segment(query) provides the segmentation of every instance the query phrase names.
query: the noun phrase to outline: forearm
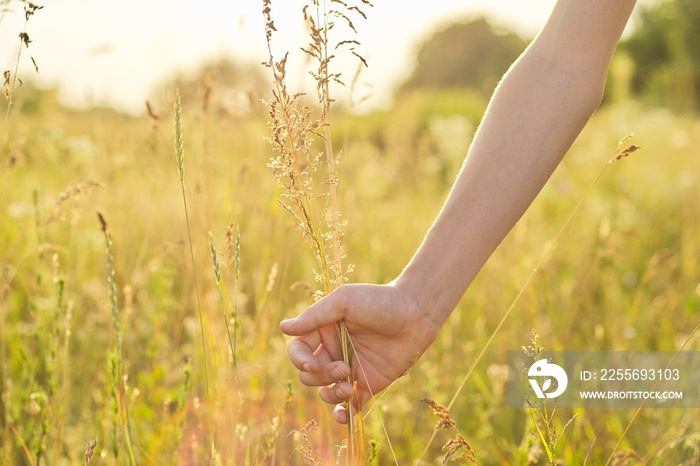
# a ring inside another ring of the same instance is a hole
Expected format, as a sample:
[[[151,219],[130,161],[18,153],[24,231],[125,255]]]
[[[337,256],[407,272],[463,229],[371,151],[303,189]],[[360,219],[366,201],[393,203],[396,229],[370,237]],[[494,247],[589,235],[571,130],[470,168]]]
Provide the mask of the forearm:
[[[494,95],[470,149],[463,167],[443,208],[420,248],[395,283],[410,292],[419,306],[438,327],[442,325],[469,285],[488,258],[535,198],[600,102],[610,57],[634,4],[634,0],[599,0],[591,4],[589,0],[563,0],[558,3],[544,30],[505,76]],[[615,19],[609,20],[608,15],[618,15]],[[597,15],[605,15],[606,21],[601,20]],[[592,22],[586,30],[586,21]]]

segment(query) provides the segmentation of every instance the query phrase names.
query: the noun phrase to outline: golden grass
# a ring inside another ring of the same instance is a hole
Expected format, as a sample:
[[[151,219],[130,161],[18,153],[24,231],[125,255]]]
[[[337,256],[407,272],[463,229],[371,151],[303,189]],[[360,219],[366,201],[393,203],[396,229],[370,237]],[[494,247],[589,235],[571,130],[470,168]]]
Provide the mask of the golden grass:
[[[361,8],[337,1],[313,0],[302,8],[302,13],[309,29],[309,45],[301,50],[310,57],[317,67],[311,74],[316,84],[317,98],[315,108],[302,104],[303,93],[290,94],[286,80],[288,51],[281,60],[276,60],[272,51],[273,34],[276,30],[272,16],[272,1],[264,0],[263,11],[269,59],[264,65],[272,72],[273,82],[272,97],[268,102],[272,134],[270,138],[275,154],[269,164],[275,181],[282,191],[279,201],[295,220],[316,261],[315,274],[321,288],[315,294],[316,300],[326,296],[345,282],[353,266],[343,267],[345,255],[342,239],[346,222],[342,220],[338,205],[337,185],[339,181],[337,171],[340,155],[334,151],[330,117],[332,101],[330,83],[343,84],[340,73],[330,71],[335,52],[340,46],[351,45],[351,53],[365,61],[353,48],[360,43],[353,39],[331,39],[330,34],[339,18],[356,34],[351,15],[356,14],[366,18]],[[360,373],[351,338],[342,320],[335,324],[342,359],[352,368],[347,380],[354,388],[353,399],[347,403],[348,420],[346,464],[361,465],[367,462],[366,443],[361,403],[357,394],[355,374]],[[326,164],[326,175],[318,176],[321,164]],[[315,146],[317,141],[322,142],[324,150],[320,152]]]
[[[132,118],[98,111],[71,112],[46,105],[44,113],[26,114],[18,92],[9,141],[16,162],[0,174],[0,464],[24,464],[37,459],[36,447],[44,437],[43,464],[78,464],[86,461],[86,442],[98,439],[89,464],[127,462],[120,407],[109,388],[121,385],[117,369],[112,377],[109,354],[115,343],[110,292],[116,295],[122,335],[122,361],[129,380],[123,397],[128,404],[136,464],[200,464],[209,458],[208,411],[221,464],[333,464],[346,431],[335,424],[313,390],[299,386],[276,323],[309,305],[316,258],[299,248],[296,222],[277,201],[283,190],[269,182],[267,114],[207,118],[199,101],[183,101],[182,112],[189,129],[182,145],[188,153],[187,187],[193,255],[200,277],[202,309],[218,310],[204,324],[211,394],[206,396],[201,336],[184,214],[172,164],[172,128],[153,124],[148,117]],[[700,197],[699,162],[692,149],[700,144],[700,121],[626,103],[600,109],[534,205],[485,267],[431,349],[384,395],[365,421],[366,436],[374,439],[375,464],[409,464],[417,459],[435,428],[432,415],[418,400],[451,400],[464,376],[544,252],[601,169],[602,157],[620,135],[633,129],[642,151],[605,173],[557,241],[448,411],[482,464],[528,464],[547,461],[526,411],[506,408],[501,369],[506,352],[528,341],[533,326],[550,349],[670,349],[699,350],[696,328],[700,309]],[[344,247],[357,265],[352,280],[384,283],[400,271],[432,221],[461,161],[434,141],[447,136],[428,123],[432,115],[470,115],[442,94],[427,94],[366,117],[335,116],[330,130],[336,141],[349,134],[337,176],[344,186],[336,194],[347,223]],[[557,458],[566,464],[645,461],[694,464],[699,427],[696,410],[556,410],[561,421],[578,415],[557,445]],[[113,248],[114,291],[105,277],[105,239],[92,214],[98,208],[109,214]],[[64,194],[89,179],[104,185],[62,203]],[[444,453],[438,444],[428,449],[423,463],[439,464],[455,443]],[[219,275],[213,267],[209,232],[227,244],[215,249]],[[167,105],[154,100],[153,109],[166,121]],[[381,413],[392,447],[388,446],[375,410]],[[63,214],[47,224],[57,204]],[[324,143],[316,138],[313,148],[325,152]],[[52,376],[59,380],[51,397]]]

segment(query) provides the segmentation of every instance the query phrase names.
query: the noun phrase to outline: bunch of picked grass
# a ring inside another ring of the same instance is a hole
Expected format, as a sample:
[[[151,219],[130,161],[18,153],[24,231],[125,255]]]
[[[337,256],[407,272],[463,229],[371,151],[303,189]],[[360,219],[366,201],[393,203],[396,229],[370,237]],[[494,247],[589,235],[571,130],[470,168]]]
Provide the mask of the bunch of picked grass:
[[[361,5],[353,5],[335,0],[311,0],[301,11],[309,29],[310,43],[302,51],[311,57],[318,67],[310,73],[316,83],[317,99],[313,107],[302,102],[303,93],[291,93],[286,83],[288,52],[280,61],[274,58],[271,41],[276,28],[271,16],[271,0],[263,0],[263,11],[269,55],[269,59],[264,65],[271,70],[273,78],[272,97],[268,102],[271,132],[270,140],[274,154],[269,163],[275,181],[282,190],[279,202],[292,215],[315,259],[315,278],[322,287],[315,294],[315,299],[322,298],[344,283],[353,266],[343,267],[344,252],[342,242],[344,222],[341,218],[337,202],[338,166],[340,155],[334,151],[330,128],[330,111],[332,102],[330,86],[332,82],[342,84],[340,73],[332,73],[329,66],[334,58],[333,52],[345,47],[365,64],[364,59],[355,52],[356,40],[331,41],[329,33],[335,26],[334,20],[340,20],[356,33],[351,16],[366,17],[359,6],[372,6],[367,0],[361,0]],[[353,398],[348,404],[348,428],[346,464],[365,464],[366,460],[364,428],[360,402],[355,388]],[[344,323],[340,321],[336,325],[338,343],[343,359],[351,368],[351,375],[346,379],[356,388],[353,344]],[[316,141],[322,141],[323,151],[316,150]]]

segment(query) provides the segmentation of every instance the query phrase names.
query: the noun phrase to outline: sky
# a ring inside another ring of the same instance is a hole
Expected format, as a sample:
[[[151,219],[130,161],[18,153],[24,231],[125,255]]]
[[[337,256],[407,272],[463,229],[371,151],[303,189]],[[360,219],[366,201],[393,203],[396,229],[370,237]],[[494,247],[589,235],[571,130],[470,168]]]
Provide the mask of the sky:
[[[33,81],[44,87],[58,87],[61,102],[72,106],[107,105],[132,113],[142,113],[146,99],[157,93],[159,86],[177,73],[195,73],[199,66],[223,58],[258,64],[267,57],[262,15],[262,0],[63,0],[59,2],[33,0],[44,7],[28,21],[27,32],[32,41],[29,48],[22,51],[19,76]],[[362,78],[364,93],[372,96],[365,105],[370,108],[388,105],[393,89],[405,79],[412,69],[415,52],[422,41],[440,27],[459,19],[486,15],[496,24],[511,28],[525,36],[534,36],[546,19],[556,0],[433,0],[429,2],[409,2],[405,0],[374,0],[375,7],[368,9],[368,20],[357,23],[362,53],[370,64]],[[274,19],[279,32],[274,38],[275,53],[296,52],[304,43],[304,25],[300,13],[304,0],[277,0],[272,2]],[[24,15],[21,2],[14,0],[0,22],[0,68],[14,71],[19,45],[18,33],[24,29]],[[34,57],[39,67],[37,75],[28,54]]]

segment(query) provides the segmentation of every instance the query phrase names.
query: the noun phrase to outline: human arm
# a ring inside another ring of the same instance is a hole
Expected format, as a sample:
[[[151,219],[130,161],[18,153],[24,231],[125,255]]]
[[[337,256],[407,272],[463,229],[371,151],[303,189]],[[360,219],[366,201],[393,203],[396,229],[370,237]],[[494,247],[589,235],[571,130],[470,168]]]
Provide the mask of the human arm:
[[[397,378],[428,348],[472,281],[488,258],[535,198],[601,101],[607,70],[613,53],[636,0],[559,0],[541,32],[506,74],[494,94],[459,175],[442,209],[419,249],[398,278],[388,285],[345,285],[309,308],[297,318],[282,322],[281,331],[293,336],[288,348],[290,359],[299,370],[300,379],[307,385],[320,386],[319,395],[327,402],[337,404],[346,401],[352,393],[348,383],[343,381],[351,369],[338,358],[333,322],[344,320],[353,342],[363,373],[355,373],[364,401],[386,387]],[[337,408],[336,420],[343,422],[346,418],[343,408]]]
[[[608,67],[614,50],[635,2],[631,0],[560,0],[542,31],[504,77],[492,99],[458,178],[443,208],[420,248],[397,281],[397,285],[411,291],[420,307],[431,302],[429,317],[441,326],[487,259],[535,198],[601,101]]]

